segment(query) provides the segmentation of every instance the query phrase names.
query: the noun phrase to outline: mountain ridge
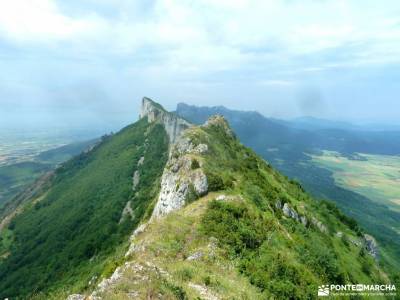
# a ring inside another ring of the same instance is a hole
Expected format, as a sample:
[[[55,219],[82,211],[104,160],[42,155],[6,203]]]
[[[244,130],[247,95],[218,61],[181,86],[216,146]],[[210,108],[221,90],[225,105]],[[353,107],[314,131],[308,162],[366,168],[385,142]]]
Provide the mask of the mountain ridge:
[[[263,229],[269,231],[265,226],[269,222],[273,223],[274,231],[289,243],[295,245],[303,234],[312,234],[314,239],[321,235],[329,240],[331,236],[342,243],[346,243],[351,251],[365,249],[372,251],[372,247],[367,248],[366,236],[350,231],[359,230],[352,220],[348,219],[333,206],[322,204],[318,207],[303,191],[297,183],[287,181],[269,165],[239,143],[223,116],[213,116],[204,125],[191,127],[182,132],[175,144],[170,147],[169,159],[164,170],[160,193],[152,217],[138,228],[131,238],[131,245],[126,255],[127,259],[108,279],[104,279],[90,296],[106,299],[126,295],[141,299],[154,296],[158,293],[164,297],[174,299],[194,299],[199,296],[208,299],[220,299],[224,296],[237,294],[237,288],[222,278],[226,276],[242,284],[242,297],[254,299],[262,299],[266,297],[293,297],[298,299],[313,297],[316,287],[313,283],[301,280],[297,287],[285,280],[286,287],[275,288],[271,285],[266,286],[263,278],[248,272],[243,264],[245,276],[232,277],[217,266],[232,259],[239,264],[243,263],[239,257],[226,255],[231,243],[235,244],[239,252],[243,251],[241,244],[230,240],[230,232],[237,230],[236,225],[230,227],[236,222],[247,228],[245,232],[239,233],[239,238],[251,249],[258,252]],[[325,276],[331,280],[344,280],[347,275],[331,270]],[[193,263],[200,274],[207,273],[209,280],[193,275]],[[193,172],[203,175],[198,188],[193,178]],[[265,271],[273,282],[280,282],[279,275]],[[367,276],[376,276],[375,280],[381,276],[381,271],[373,271]],[[276,243],[290,253],[298,251]],[[212,260],[220,262],[211,270],[209,265]],[[342,220],[338,223],[325,220],[338,217]],[[161,214],[157,209],[158,205],[167,207]],[[327,209],[324,216],[315,212],[320,209]],[[163,189],[163,181],[169,182],[164,193]],[[249,256],[253,270],[258,268]],[[247,237],[252,232],[261,236],[255,237]],[[324,258],[334,264],[333,258],[329,256]],[[252,278],[250,286],[244,278]],[[335,227],[347,228],[344,233]],[[169,248],[176,243],[180,244],[177,248]],[[177,274],[186,274],[182,280]],[[298,229],[287,229],[293,225]],[[304,249],[299,251],[318,251]],[[145,278],[152,278],[147,283]],[[324,245],[323,239],[318,241]],[[225,292],[222,296],[220,288]],[[327,215],[328,210],[332,216]],[[289,268],[284,262],[285,268]],[[360,267],[352,265],[356,269]]]
[[[319,285],[328,283],[388,283],[387,278],[371,254],[366,240],[357,223],[340,212],[332,203],[313,200],[297,182],[288,180],[250,149],[242,145],[226,120],[221,116],[213,116],[200,126],[195,126],[164,109],[152,100],[143,98],[141,120],[104,139],[91,150],[78,156],[64,164],[57,170],[49,188],[22,207],[22,212],[12,220],[6,231],[9,244],[4,244],[0,239],[0,251],[4,247],[8,256],[0,260],[0,297],[34,297],[38,299],[195,299],[222,299],[226,296],[238,295],[249,299],[282,298],[313,299]]]

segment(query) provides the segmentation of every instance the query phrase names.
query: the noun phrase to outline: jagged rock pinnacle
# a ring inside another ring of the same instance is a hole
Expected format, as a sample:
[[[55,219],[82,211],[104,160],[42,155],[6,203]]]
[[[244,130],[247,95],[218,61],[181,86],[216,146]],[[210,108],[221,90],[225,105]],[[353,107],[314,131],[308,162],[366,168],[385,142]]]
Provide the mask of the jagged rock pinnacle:
[[[145,97],[142,99],[142,103],[140,117],[142,118],[147,117],[149,123],[154,122],[158,122],[164,125],[164,127],[168,135],[171,144],[174,144],[183,131],[193,125],[174,114],[167,111],[159,104],[149,98]]]

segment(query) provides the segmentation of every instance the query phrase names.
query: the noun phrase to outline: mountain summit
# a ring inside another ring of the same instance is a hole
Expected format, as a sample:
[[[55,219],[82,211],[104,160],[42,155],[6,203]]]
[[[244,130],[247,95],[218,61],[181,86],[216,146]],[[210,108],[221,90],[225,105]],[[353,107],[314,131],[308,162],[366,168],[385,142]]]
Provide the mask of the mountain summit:
[[[252,151],[241,144],[223,116],[212,116],[203,125],[195,126],[167,111],[149,98],[142,100],[141,120],[106,138],[93,149],[71,160],[59,168],[46,189],[18,210],[6,229],[7,243],[1,243],[0,278],[0,297],[91,299],[228,299],[232,298],[255,299],[314,299],[319,286],[325,284],[372,283],[386,283],[386,279],[374,258],[373,240],[365,238],[355,222],[345,216],[330,202],[317,202],[308,195],[298,183],[288,180]]]
[[[146,97],[142,98],[142,103],[140,117],[143,118],[147,117],[148,123],[157,122],[163,125],[169,137],[170,143],[173,144],[184,130],[192,126],[189,122],[178,116],[165,110],[161,105]]]

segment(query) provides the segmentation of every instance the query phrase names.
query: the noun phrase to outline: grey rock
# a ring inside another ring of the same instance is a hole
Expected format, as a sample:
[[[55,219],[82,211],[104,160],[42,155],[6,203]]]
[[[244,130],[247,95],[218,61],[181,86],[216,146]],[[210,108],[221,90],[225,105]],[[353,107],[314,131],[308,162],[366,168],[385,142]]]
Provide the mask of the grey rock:
[[[200,251],[198,251],[188,257],[187,260],[189,261],[198,260],[202,258],[203,257],[203,253]]]
[[[326,227],[322,222],[318,220],[314,217],[311,219],[311,223],[318,228],[321,232],[326,233],[328,231]]]
[[[300,221],[299,217],[297,212],[288,205],[288,203],[285,203],[282,209],[284,215],[293,219],[297,221]]]
[[[363,238],[365,247],[369,254],[375,259],[379,259],[379,249],[376,241],[374,237],[370,235],[366,234],[364,234]]]
[[[86,297],[84,295],[78,294],[71,294],[73,295],[69,295],[67,298],[67,300],[85,300]]]
[[[220,195],[216,197],[216,200],[219,201],[223,201],[227,199],[227,196],[225,195]]]
[[[308,221],[306,217],[305,216],[301,216],[300,218],[301,222],[304,226],[307,226],[308,225]]]
[[[139,160],[137,165],[138,167],[142,165],[143,165],[144,161],[144,156],[142,156]]]
[[[73,295],[69,295],[67,298],[67,300],[84,300],[85,298],[85,296],[80,294],[71,294]]]
[[[208,300],[217,300],[221,299],[221,298],[214,294],[213,293],[213,292],[206,287],[207,286],[195,284],[190,282],[188,285],[191,288],[199,293],[201,297],[201,299]]]
[[[196,192],[198,195],[202,196],[206,194],[208,190],[208,183],[206,175],[205,175],[201,169],[196,169],[198,170],[193,171],[191,175],[190,176],[190,180],[194,187]]]
[[[200,144],[194,148],[193,153],[196,154],[203,154],[207,152],[208,150],[208,145],[206,144]]]
[[[168,135],[170,143],[173,144],[180,136],[183,131],[193,125],[174,114],[167,111],[160,105],[148,98],[144,97],[142,103],[140,118],[147,117],[149,123],[154,122],[158,122],[164,125],[164,127]]]
[[[276,200],[275,207],[278,209],[282,209],[282,203],[279,199],[277,202]]]
[[[121,217],[119,221],[120,224],[127,216],[130,216],[131,219],[134,219],[135,216],[133,211],[131,207],[131,201],[129,200],[126,204],[122,212]]]
[[[194,170],[191,169],[192,159],[189,155],[194,148],[190,140],[186,137],[181,137],[171,149],[167,165],[163,172],[161,180],[161,187],[158,199],[151,219],[165,215],[175,210],[182,208],[185,204],[190,191],[189,186],[193,186],[196,193],[201,196],[206,194],[208,191],[208,183],[207,178],[202,169],[198,168]]]
[[[133,186],[132,189],[135,190],[136,190],[137,185],[139,184],[140,178],[140,174],[138,170],[137,169],[134,173],[132,181]]]

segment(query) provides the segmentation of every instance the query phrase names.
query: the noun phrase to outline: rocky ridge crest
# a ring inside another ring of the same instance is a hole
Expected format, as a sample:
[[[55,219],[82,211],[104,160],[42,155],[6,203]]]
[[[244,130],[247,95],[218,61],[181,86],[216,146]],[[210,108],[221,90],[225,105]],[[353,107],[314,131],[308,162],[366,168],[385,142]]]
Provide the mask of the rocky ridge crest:
[[[140,117],[141,118],[147,117],[149,123],[156,122],[163,124],[169,138],[170,144],[175,143],[184,130],[192,126],[192,124],[172,113],[167,111],[159,104],[149,98],[145,97],[142,99],[142,103]]]

